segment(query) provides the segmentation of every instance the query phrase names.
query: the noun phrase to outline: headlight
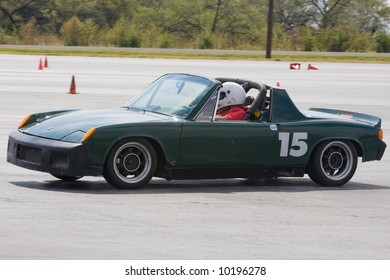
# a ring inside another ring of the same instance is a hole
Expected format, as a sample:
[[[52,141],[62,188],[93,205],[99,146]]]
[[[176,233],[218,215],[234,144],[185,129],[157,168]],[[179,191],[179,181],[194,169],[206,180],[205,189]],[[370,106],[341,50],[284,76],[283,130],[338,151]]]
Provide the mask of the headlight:
[[[94,132],[97,129],[93,127],[94,128],[92,128],[86,132],[81,130],[78,130],[71,133],[60,139],[63,141],[75,143],[85,142]]]
[[[67,135],[62,138],[61,137],[61,141],[63,141],[75,143],[80,143],[84,136],[85,136],[86,132],[79,130],[77,130]]]

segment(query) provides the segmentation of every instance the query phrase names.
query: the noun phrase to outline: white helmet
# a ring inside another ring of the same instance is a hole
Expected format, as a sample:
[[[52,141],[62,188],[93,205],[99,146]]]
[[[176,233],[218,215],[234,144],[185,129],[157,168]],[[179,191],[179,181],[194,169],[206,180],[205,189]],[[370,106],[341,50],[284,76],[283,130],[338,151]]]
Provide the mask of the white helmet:
[[[239,105],[244,104],[246,97],[246,93],[243,87],[240,85],[236,83],[232,82],[224,82],[220,91],[220,97],[218,105],[218,109],[220,109],[224,107],[235,105]]]

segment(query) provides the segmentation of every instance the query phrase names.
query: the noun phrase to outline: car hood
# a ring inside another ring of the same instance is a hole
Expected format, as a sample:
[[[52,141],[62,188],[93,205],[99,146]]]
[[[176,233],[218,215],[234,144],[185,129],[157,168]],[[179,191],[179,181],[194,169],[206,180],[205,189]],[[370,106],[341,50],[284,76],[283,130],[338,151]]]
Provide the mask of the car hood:
[[[81,138],[77,140],[81,140],[83,134],[93,127],[97,128],[103,126],[150,122],[155,121],[162,121],[173,117],[154,113],[146,112],[143,110],[130,110],[126,108],[119,108],[115,109],[76,110],[62,112],[44,113],[33,115],[36,119],[36,121],[25,128],[20,129],[25,133],[50,139],[61,140],[67,141],[68,135],[77,134],[80,136],[71,137],[71,142],[76,141],[73,139]]]

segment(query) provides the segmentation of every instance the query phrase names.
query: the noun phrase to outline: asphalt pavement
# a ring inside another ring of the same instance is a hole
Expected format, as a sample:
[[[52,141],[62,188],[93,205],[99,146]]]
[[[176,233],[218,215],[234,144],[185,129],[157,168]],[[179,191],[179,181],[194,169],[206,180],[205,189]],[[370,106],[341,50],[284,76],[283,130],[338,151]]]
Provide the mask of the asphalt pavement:
[[[61,182],[47,174],[19,168],[5,162],[8,136],[25,116],[30,113],[72,108],[101,108],[121,106],[159,76],[168,72],[177,72],[199,74],[210,77],[234,77],[251,79],[274,86],[278,84],[287,89],[298,108],[325,107],[342,109],[376,115],[382,118],[385,142],[389,143],[390,129],[390,64],[313,63],[319,70],[307,70],[308,63],[301,63],[301,70],[289,70],[289,63],[283,62],[145,59],[76,57],[48,57],[48,68],[38,70],[40,56],[0,55],[0,259],[272,259],[390,259],[390,158],[388,150],[381,161],[361,163],[351,181],[340,188],[319,187],[307,177],[251,181],[239,179],[226,180],[167,181],[155,178],[147,187],[134,191],[118,190],[107,184],[103,178],[86,177],[75,183]],[[68,94],[73,75],[78,94]]]

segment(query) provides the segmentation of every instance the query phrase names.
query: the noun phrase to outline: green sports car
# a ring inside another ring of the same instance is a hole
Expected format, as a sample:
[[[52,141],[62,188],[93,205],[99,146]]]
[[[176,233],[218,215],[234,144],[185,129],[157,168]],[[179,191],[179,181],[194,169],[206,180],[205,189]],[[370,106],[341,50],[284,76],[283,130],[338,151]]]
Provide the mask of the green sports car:
[[[107,182],[119,188],[128,189],[144,186],[155,176],[167,179],[257,178],[278,177],[301,177],[308,174],[313,181],[321,185],[338,186],[347,183],[353,176],[360,156],[363,162],[381,159],[387,146],[382,140],[381,119],[375,116],[338,110],[314,108],[304,111],[297,108],[284,89],[271,87],[261,83],[243,79],[218,78],[212,79],[189,74],[171,73],[160,77],[123,107],[112,109],[54,111],[29,115],[20,124],[18,130],[11,133],[8,142],[7,161],[21,167],[49,173],[62,180],[71,181],[82,177],[103,175]],[[242,120],[220,121],[215,119],[219,100],[223,98],[221,89],[226,81],[237,83],[243,87],[247,96],[245,100],[247,110]]]

